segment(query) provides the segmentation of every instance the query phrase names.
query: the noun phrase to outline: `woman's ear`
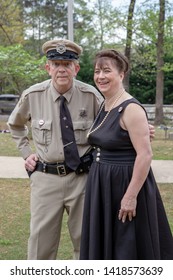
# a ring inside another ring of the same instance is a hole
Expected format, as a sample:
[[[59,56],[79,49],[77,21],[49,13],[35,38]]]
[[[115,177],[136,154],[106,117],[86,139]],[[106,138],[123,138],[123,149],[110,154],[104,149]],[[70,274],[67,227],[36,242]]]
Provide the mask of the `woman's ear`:
[[[124,76],[124,72],[121,72],[120,75],[121,80],[123,80],[125,75]]]

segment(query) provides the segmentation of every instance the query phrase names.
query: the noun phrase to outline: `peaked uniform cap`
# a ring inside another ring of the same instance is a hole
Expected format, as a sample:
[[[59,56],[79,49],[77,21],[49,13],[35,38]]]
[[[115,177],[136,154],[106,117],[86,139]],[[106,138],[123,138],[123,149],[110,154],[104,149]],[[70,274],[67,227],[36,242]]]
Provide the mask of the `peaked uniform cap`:
[[[56,39],[58,40],[53,40],[45,42],[42,47],[42,49],[43,53],[47,56],[48,60],[78,60],[80,55],[81,55],[83,49],[80,46],[73,42],[69,40],[65,39]]]

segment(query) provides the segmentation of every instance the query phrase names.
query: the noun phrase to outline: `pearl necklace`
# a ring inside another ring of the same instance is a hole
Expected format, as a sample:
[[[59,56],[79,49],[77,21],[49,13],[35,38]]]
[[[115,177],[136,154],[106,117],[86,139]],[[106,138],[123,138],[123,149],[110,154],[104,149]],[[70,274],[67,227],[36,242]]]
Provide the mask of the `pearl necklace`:
[[[126,90],[123,90],[120,95],[116,98],[111,107],[110,110],[108,110],[105,116],[99,125],[93,129],[94,126],[99,117],[102,110],[104,106],[106,101],[103,102],[102,106],[101,106],[99,111],[95,119],[95,120],[89,130],[87,134],[87,139],[90,135],[90,134],[94,132],[100,128],[103,124],[107,118],[113,108],[118,101],[125,91]]]

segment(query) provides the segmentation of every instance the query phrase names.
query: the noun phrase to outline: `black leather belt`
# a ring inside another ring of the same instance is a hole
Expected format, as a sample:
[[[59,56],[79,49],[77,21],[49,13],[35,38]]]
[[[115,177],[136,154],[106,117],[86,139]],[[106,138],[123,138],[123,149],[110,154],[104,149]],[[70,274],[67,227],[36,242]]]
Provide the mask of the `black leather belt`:
[[[81,163],[75,171],[68,167],[65,163],[66,162],[58,163],[54,163],[42,162],[38,161],[35,170],[33,171],[32,172],[27,170],[27,171],[29,178],[34,171],[36,171],[40,171],[40,172],[52,174],[61,176],[65,176],[72,172],[74,172],[78,175],[79,175],[83,173],[88,173],[93,160],[92,153],[87,153],[89,154],[86,154],[79,159],[81,159]]]
[[[29,176],[31,176],[31,174],[35,171],[40,171],[40,172],[52,174],[61,176],[65,176],[72,172],[74,172],[74,170],[73,170],[66,165],[62,162],[63,163],[47,163],[38,161],[35,169],[33,172],[27,171]]]

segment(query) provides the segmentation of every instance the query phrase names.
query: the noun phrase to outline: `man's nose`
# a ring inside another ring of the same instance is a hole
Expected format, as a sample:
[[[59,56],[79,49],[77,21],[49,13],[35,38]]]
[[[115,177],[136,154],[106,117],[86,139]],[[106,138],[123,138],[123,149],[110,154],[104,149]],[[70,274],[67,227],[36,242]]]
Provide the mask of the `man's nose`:
[[[62,71],[60,72],[65,71],[65,66],[63,65],[59,65],[58,67],[58,71]]]

